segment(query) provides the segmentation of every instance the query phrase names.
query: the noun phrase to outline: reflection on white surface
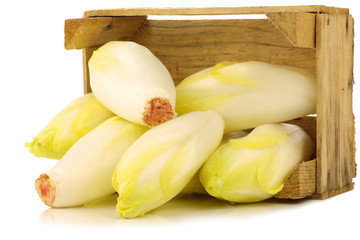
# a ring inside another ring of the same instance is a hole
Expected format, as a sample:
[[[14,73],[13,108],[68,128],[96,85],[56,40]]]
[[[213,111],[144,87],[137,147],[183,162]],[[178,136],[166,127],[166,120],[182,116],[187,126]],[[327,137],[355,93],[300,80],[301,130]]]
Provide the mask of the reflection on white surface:
[[[115,194],[100,201],[85,206],[70,208],[49,208],[40,215],[39,220],[45,223],[58,224],[110,226],[119,225],[132,225],[135,223],[145,223],[146,225],[175,223],[176,222],[198,218],[215,218],[220,215],[225,216],[231,219],[246,220],[278,211],[289,210],[289,208],[298,208],[308,203],[313,202],[312,200],[284,200],[270,199],[259,203],[243,204],[230,204],[226,202],[218,200],[209,196],[186,196],[173,199],[159,208],[153,211],[148,213],[142,218],[130,219],[123,219],[116,211],[116,201],[117,195]]]
[[[91,224],[110,224],[114,222],[119,219],[115,210],[116,202],[116,195],[111,195],[95,204],[91,204],[84,206],[68,208],[50,208],[44,211],[39,217],[40,221],[48,223],[59,224],[82,224],[86,225]]]

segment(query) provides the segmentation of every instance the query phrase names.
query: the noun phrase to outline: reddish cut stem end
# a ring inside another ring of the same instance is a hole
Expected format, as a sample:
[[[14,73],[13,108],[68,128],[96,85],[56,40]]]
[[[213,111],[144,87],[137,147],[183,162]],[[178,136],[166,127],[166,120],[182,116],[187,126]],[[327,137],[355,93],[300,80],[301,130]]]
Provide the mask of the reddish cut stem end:
[[[53,207],[53,204],[55,200],[56,189],[55,185],[48,175],[46,174],[41,174],[39,178],[35,181],[35,187],[38,193],[41,200],[47,205]]]
[[[149,127],[153,127],[172,119],[175,117],[175,114],[170,103],[168,99],[164,98],[154,98],[147,102],[145,106],[143,116],[143,120]]]

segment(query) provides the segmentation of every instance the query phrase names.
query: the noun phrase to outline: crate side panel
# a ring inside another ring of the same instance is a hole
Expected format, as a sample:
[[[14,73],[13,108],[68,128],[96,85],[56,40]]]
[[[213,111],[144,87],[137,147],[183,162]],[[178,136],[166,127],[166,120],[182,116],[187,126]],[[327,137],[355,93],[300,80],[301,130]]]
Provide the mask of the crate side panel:
[[[351,16],[343,15],[336,15],[318,14],[317,19],[317,63],[318,101],[317,112],[318,116],[317,127],[317,196],[320,198],[325,198],[352,188],[353,184],[352,181],[355,163],[354,152],[354,118],[352,110],[352,95],[353,75],[352,71],[353,63],[353,21]]]
[[[205,68],[210,67],[222,61],[244,61],[255,60],[277,64],[283,64],[303,68],[315,73],[315,49],[295,48],[271,22],[266,19],[258,19],[254,20],[203,20],[199,21],[183,20],[149,20],[144,23],[132,40],[147,47],[161,60],[168,69],[173,77],[176,84],[188,76]]]

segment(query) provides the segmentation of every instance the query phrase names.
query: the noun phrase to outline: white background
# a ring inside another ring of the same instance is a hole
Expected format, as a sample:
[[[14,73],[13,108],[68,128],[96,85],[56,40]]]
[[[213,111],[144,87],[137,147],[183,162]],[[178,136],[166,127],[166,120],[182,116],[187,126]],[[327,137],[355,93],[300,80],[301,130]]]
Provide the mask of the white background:
[[[114,1],[34,1],[1,1],[1,29],[0,76],[1,80],[0,95],[1,112],[0,137],[1,154],[0,167],[1,200],[0,205],[0,239],[16,239],[33,237],[37,239],[98,239],[126,239],[155,237],[160,238],[201,238],[206,239],[217,238],[226,239],[230,238],[240,239],[247,238],[256,239],[266,237],[281,239],[313,239],[317,238],[332,239],[343,237],[355,239],[360,236],[359,224],[360,210],[360,186],[355,185],[355,190],[326,200],[282,201],[268,201],[256,204],[230,205],[209,198],[201,199],[186,198],[172,201],[142,219],[122,220],[113,209],[113,200],[101,208],[50,209],[41,202],[34,188],[34,181],[38,175],[52,167],[57,161],[46,159],[39,159],[32,156],[24,146],[24,141],[30,141],[47,122],[66,105],[83,93],[81,52],[77,50],[66,51],[63,46],[64,35],[63,30],[65,19],[82,17],[84,10],[111,8],[134,7],[206,7],[284,5],[324,5],[350,8],[351,13],[355,19],[355,64],[354,109],[355,115],[359,120],[359,85],[357,81],[359,77],[359,48],[358,39],[360,20],[359,10],[355,6],[355,1],[267,1],[184,1],[122,1],[118,0]],[[360,143],[357,139],[357,150]],[[356,178],[355,183],[360,181]]]

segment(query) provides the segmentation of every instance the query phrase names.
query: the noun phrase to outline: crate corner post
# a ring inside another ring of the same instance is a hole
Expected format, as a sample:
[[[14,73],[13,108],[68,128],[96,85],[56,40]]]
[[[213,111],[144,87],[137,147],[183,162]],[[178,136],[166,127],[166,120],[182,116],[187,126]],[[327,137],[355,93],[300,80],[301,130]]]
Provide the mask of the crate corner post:
[[[354,185],[351,179],[355,177],[356,168],[355,159],[355,128],[352,101],[353,83],[353,64],[354,24],[352,16],[348,14],[330,13],[319,13],[316,17],[316,67],[318,95],[317,102],[317,182],[315,198],[324,199],[353,189]]]

